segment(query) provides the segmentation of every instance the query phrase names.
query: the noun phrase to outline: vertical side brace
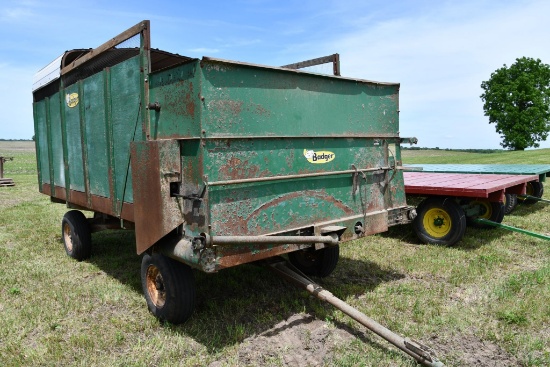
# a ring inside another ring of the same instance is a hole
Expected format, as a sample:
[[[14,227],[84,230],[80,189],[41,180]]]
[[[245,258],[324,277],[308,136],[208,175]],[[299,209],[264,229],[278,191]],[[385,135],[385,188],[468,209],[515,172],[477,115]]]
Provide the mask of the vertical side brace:
[[[85,191],[86,195],[87,205],[88,207],[92,207],[92,201],[90,189],[89,165],[88,154],[88,149],[86,127],[86,118],[85,103],[79,103],[79,113],[81,140],[82,160],[84,184]],[[82,79],[78,83],[78,92],[81,99],[83,102],[85,100],[83,84]]]

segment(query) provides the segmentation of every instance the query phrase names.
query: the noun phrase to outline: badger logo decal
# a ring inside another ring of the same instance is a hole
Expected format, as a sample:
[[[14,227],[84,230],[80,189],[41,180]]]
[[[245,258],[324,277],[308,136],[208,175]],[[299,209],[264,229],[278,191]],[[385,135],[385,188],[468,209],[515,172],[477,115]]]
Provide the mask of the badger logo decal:
[[[303,154],[307,161],[314,164],[321,164],[329,162],[335,159],[335,155],[333,152],[327,151],[319,151],[307,150],[305,148]]]
[[[71,108],[75,107],[78,105],[79,101],[79,97],[77,93],[69,93],[71,94],[66,94],[66,98],[65,96],[67,106]]]

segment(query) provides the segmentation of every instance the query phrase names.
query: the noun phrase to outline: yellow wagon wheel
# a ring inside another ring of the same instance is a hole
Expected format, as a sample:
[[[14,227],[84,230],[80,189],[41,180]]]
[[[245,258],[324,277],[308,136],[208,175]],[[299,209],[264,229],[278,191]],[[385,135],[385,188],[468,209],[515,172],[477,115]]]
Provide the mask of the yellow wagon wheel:
[[[526,184],[526,194],[533,197],[540,198],[542,197],[544,192],[544,188],[542,183],[537,181],[531,181]],[[533,204],[537,202],[536,200],[532,199],[527,199],[520,197],[518,197],[518,201],[522,203],[529,204]]]
[[[481,218],[489,220],[497,223],[501,223],[504,217],[505,213],[505,204],[498,202],[492,202],[486,199],[475,199],[469,201],[465,203],[470,209],[475,209],[476,214],[471,216],[467,216],[467,224],[474,227],[481,228],[486,228],[491,229],[496,227],[488,225],[475,222],[475,218]]]
[[[462,239],[466,226],[466,220],[464,211],[454,199],[446,197],[439,197],[435,196],[428,198],[421,202],[417,209],[417,216],[413,222],[413,226],[417,235],[422,242],[426,243],[452,246]]]
[[[423,225],[426,231],[431,237],[436,238],[441,238],[447,235],[451,230],[452,225],[452,221],[450,216],[448,212],[439,208],[431,208],[426,211],[423,220]]]

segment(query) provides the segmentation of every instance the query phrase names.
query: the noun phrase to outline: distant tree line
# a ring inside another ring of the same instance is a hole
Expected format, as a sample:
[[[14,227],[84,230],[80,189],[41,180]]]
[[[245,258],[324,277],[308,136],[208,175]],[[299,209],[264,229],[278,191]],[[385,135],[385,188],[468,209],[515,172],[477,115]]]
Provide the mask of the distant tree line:
[[[404,150],[433,150],[454,151],[460,152],[477,153],[495,153],[502,152],[505,150],[501,149],[456,149],[444,148],[442,149],[438,147],[433,148],[423,147],[412,147],[402,146],[401,149]]]
[[[34,140],[34,136],[33,139],[8,139],[0,138],[0,141],[32,141]]]

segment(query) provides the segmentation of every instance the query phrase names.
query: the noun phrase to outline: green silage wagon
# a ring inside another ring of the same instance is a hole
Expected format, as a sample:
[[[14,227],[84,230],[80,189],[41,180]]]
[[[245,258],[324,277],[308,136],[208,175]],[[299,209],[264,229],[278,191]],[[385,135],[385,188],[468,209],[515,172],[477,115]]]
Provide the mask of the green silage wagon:
[[[209,272],[285,254],[296,267],[308,275],[327,276],[335,269],[339,255],[339,243],[386,231],[390,226],[411,222],[415,210],[406,203],[400,153],[399,120],[399,85],[209,58],[196,59],[150,48],[149,21],[143,21],[97,48],[68,50],[36,75],[33,87],[33,99],[39,190],[70,209],[62,220],[62,232],[66,253],[79,261],[91,256],[91,233],[108,228],[135,229],[137,253],[143,255],[141,272],[143,288],[149,308],[157,317],[176,323],[189,318],[194,306],[193,268]],[[82,211],[94,213],[86,217]]]

